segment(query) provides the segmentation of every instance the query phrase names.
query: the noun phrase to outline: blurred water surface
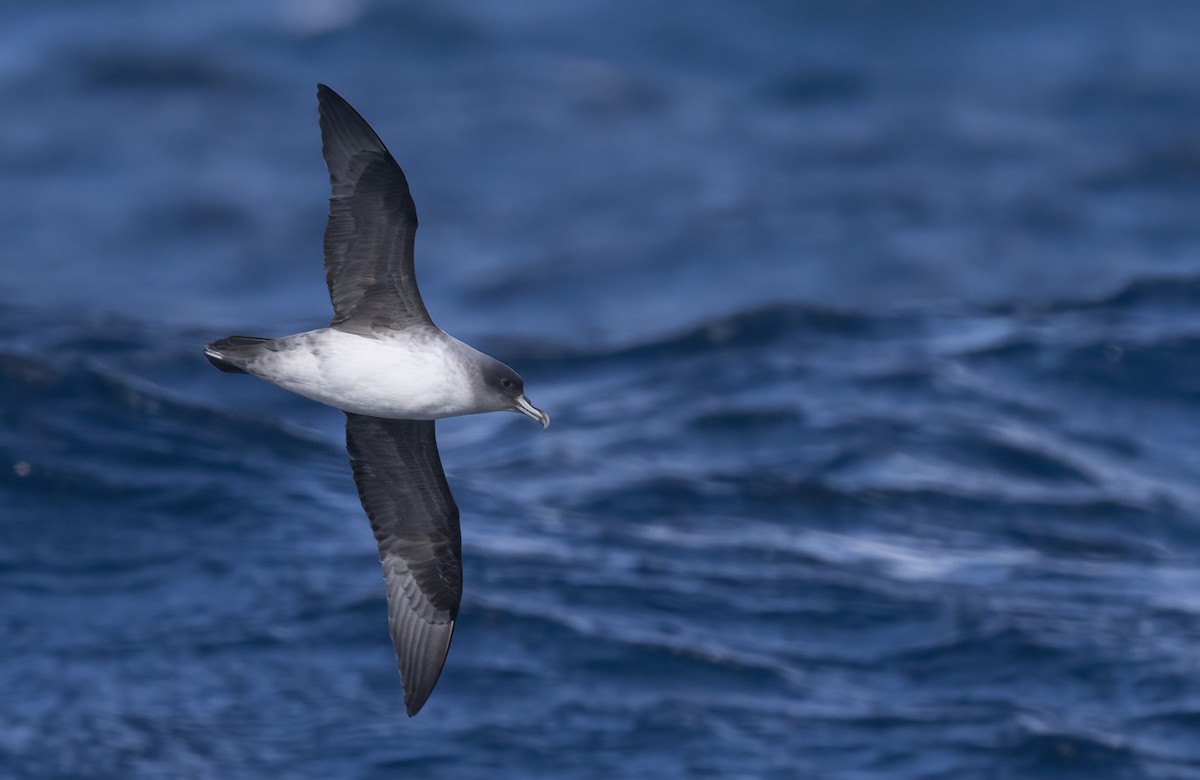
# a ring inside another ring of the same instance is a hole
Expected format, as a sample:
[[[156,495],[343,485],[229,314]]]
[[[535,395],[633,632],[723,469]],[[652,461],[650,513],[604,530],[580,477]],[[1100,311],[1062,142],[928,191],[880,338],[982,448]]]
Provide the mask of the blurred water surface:
[[[0,631],[0,776],[8,778],[740,778],[1200,778],[1200,425],[1200,7],[1188,2],[953,3],[431,4],[400,9],[382,0],[182,3],[9,1],[0,7],[0,236]],[[232,332],[278,335],[323,324],[328,314],[320,252],[327,188],[314,106],[318,79],[338,89],[369,118],[407,171],[421,216],[417,271],[438,324],[516,366],[556,423],[546,432],[513,415],[441,423],[442,454],[463,512],[466,590],[454,647],[438,690],[418,719],[404,718],[373,541],[345,465],[340,415],[248,378],[217,374],[200,356],[201,343]]]

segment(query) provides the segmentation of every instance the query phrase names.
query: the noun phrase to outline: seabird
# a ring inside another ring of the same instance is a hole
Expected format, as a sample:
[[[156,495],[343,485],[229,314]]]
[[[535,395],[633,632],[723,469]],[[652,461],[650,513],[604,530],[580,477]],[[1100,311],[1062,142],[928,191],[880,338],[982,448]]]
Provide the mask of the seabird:
[[[324,240],[326,277],[334,312],[330,326],[276,339],[230,336],[205,346],[207,360],[224,372],[252,374],[301,395],[344,411],[347,419],[346,438],[354,480],[378,544],[387,592],[389,622],[409,717],[420,711],[438,680],[449,649],[462,591],[459,511],[448,487],[435,440],[435,419],[494,411],[518,411],[548,427],[550,417],[525,398],[523,379],[507,365],[455,339],[434,324],[422,300],[414,274],[415,208],[404,173],[369,124],[338,93],[319,83],[317,93],[324,155],[333,189]]]

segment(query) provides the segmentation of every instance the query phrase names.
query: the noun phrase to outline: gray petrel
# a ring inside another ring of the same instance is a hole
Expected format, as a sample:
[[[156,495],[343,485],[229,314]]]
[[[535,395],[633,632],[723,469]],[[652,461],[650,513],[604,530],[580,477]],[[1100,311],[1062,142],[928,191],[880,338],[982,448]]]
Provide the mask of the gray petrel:
[[[462,590],[459,512],[447,484],[436,444],[434,419],[494,411],[519,411],[548,427],[550,417],[525,398],[522,378],[507,365],[464,344],[436,326],[426,310],[414,277],[415,208],[404,173],[371,127],[343,98],[326,86],[318,85],[320,128],[333,192],[324,239],[326,277],[335,315],[328,327],[275,339],[234,336],[207,344],[204,355],[221,371],[251,374],[347,413],[347,449],[359,495],[377,540],[387,591],[389,622],[410,717],[420,711],[436,684],[449,649]]]

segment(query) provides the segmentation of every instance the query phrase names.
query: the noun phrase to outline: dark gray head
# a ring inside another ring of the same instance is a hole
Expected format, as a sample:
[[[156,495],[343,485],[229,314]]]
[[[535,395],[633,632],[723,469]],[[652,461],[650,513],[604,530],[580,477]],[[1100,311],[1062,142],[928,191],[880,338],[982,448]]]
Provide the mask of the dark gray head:
[[[544,428],[549,426],[549,415],[533,406],[524,394],[524,384],[522,379],[513,369],[498,360],[490,360],[482,366],[481,372],[484,386],[482,401],[490,411],[515,411],[529,416],[542,424]]]

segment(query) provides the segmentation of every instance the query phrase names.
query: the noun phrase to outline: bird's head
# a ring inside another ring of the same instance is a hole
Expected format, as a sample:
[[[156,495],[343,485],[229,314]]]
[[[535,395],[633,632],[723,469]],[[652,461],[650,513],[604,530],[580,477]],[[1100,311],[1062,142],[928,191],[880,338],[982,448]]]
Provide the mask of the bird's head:
[[[533,406],[524,394],[524,384],[522,378],[510,367],[498,361],[491,360],[482,369],[485,392],[488,396],[485,401],[490,411],[513,411],[527,415],[542,424],[543,428],[549,427],[550,421],[549,414]]]

